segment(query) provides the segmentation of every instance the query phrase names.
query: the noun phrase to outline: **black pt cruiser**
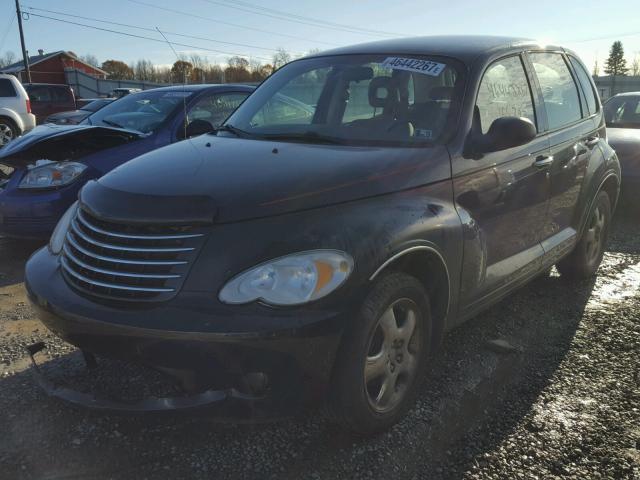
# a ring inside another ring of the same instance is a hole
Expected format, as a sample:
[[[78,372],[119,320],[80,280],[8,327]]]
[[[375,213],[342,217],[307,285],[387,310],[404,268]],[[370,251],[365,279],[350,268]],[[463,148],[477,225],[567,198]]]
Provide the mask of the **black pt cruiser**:
[[[517,38],[446,36],[385,41],[329,51],[291,62],[267,79],[214,134],[208,134],[148,153],[87,184],[57,227],[48,247],[36,252],[25,267],[28,292],[45,326],[86,353],[142,363],[175,377],[185,388],[185,395],[145,404],[150,409],[179,408],[210,403],[238,415],[280,415],[309,400],[325,399],[336,420],[352,431],[369,434],[391,427],[407,409],[430,356],[446,332],[555,265],[563,276],[578,279],[593,275],[599,266],[619,190],[620,170],[617,157],[607,143],[601,104],[586,68],[572,51]],[[52,393],[98,407],[106,404],[53,386]]]

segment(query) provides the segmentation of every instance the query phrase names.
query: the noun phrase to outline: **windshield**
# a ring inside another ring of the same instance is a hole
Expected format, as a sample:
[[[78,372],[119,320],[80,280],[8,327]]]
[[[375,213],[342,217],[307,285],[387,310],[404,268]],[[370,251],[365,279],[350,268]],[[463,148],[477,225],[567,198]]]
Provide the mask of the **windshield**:
[[[157,128],[175,111],[182,106],[186,98],[193,93],[174,90],[152,90],[129,95],[111,103],[88,117],[87,122],[93,125],[101,125],[129,129],[144,133],[151,133]]]
[[[616,128],[640,128],[640,95],[622,95],[613,97],[606,102],[604,106],[604,113],[607,127]]]
[[[414,145],[420,143],[439,142],[450,129],[459,93],[459,76],[452,61],[415,55],[342,55],[337,56],[313,58],[290,63],[272,76],[250,96],[226,122],[226,131],[249,137],[318,143]]]

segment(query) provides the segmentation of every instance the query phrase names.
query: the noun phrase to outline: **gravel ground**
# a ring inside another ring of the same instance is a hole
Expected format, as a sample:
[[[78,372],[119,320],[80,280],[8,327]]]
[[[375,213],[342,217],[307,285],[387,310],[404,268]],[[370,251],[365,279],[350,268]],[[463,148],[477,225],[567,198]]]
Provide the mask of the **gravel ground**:
[[[427,374],[416,404],[405,419],[388,433],[365,440],[337,431],[317,410],[295,419],[260,425],[219,424],[203,416],[125,416],[77,410],[45,396],[32,382],[22,348],[39,339],[50,344],[47,367],[51,372],[68,374],[78,364],[75,350],[48,333],[35,319],[21,285],[23,263],[36,246],[0,239],[0,479],[20,479],[291,478],[525,479],[574,478],[640,479],[640,227],[637,212],[618,215],[610,244],[597,279],[579,284],[565,283],[554,270],[448,335],[442,350]],[[97,378],[106,384],[122,377],[121,370],[105,367]],[[498,338],[512,348],[491,343]]]

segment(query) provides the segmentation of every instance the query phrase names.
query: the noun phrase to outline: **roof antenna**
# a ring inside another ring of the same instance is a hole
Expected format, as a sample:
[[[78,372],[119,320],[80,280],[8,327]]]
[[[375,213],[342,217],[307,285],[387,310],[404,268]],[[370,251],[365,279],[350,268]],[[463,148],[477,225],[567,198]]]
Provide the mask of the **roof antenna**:
[[[184,138],[187,139],[187,117],[186,94],[186,72],[185,72],[182,85],[183,89],[183,94],[182,99],[183,101],[184,119],[183,125],[184,129]],[[163,32],[156,26],[156,29],[163,38],[173,52],[177,60],[180,61],[181,59],[177,52],[171,43],[167,38]]]

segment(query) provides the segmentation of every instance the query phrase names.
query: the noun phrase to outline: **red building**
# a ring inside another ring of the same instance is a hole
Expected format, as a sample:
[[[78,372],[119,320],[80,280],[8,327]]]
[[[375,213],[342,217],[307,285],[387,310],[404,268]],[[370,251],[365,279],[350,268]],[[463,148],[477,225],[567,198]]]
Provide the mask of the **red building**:
[[[39,50],[39,55],[28,57],[31,73],[31,82],[39,83],[67,84],[65,73],[65,68],[73,68],[95,77],[104,79],[107,75],[106,72],[79,59],[73,52],[67,51],[58,51],[46,54],[41,50]],[[23,61],[1,68],[0,73],[12,74],[18,76],[23,82],[27,82],[26,73]]]

